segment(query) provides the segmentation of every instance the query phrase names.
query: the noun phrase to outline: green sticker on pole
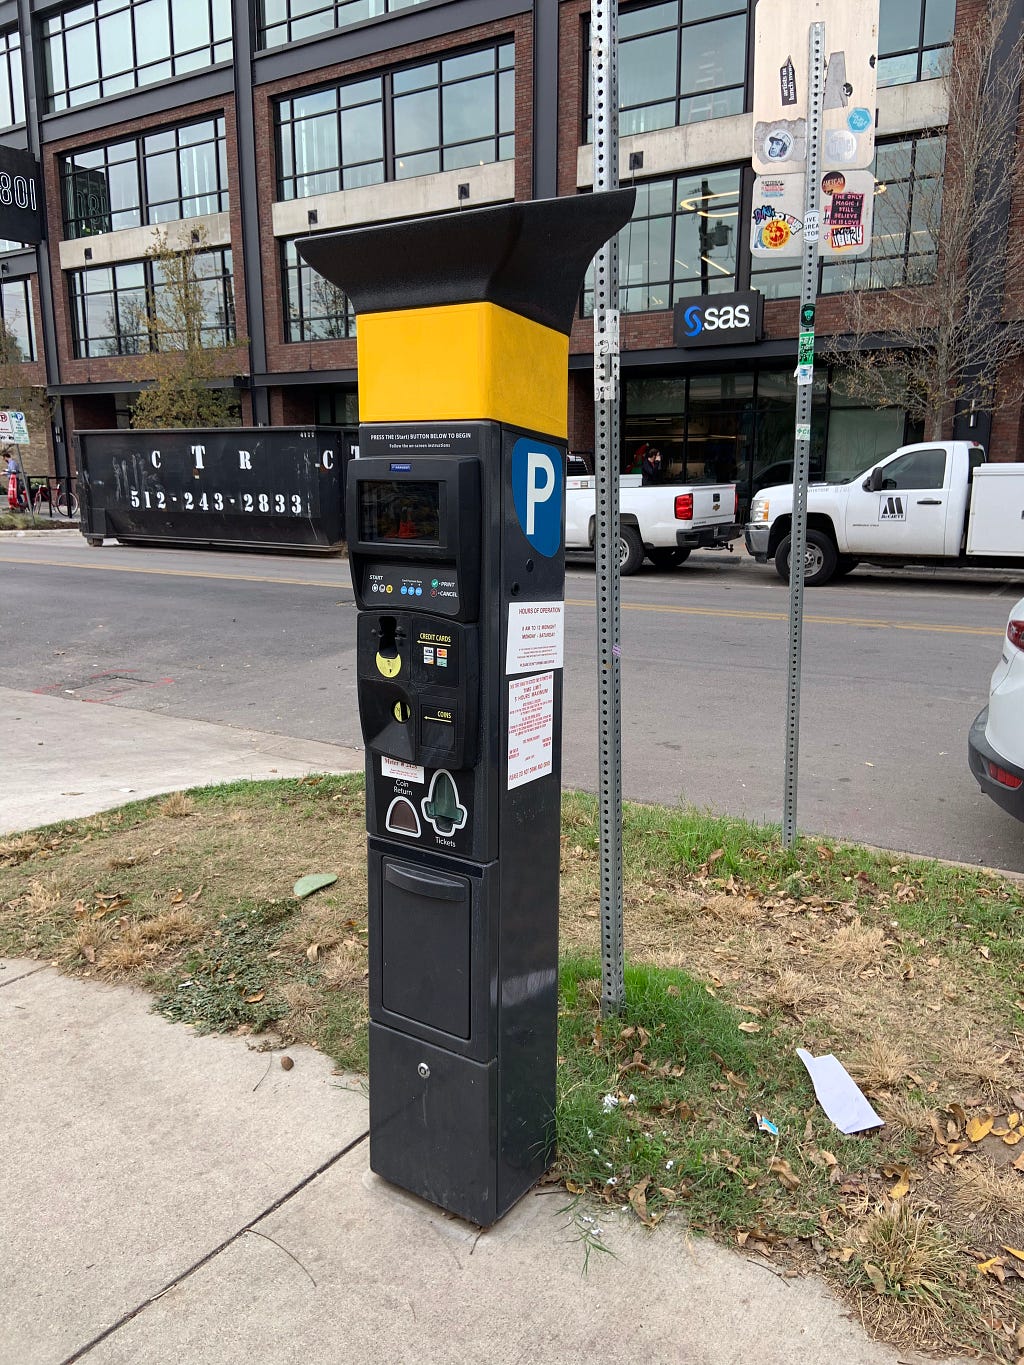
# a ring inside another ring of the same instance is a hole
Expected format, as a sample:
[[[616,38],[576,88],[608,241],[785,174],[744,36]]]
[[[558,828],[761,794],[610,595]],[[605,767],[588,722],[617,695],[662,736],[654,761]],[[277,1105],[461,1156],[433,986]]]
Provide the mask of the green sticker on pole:
[[[798,348],[798,364],[803,365],[813,364],[814,358],[815,332],[811,331],[801,331],[799,335]]]

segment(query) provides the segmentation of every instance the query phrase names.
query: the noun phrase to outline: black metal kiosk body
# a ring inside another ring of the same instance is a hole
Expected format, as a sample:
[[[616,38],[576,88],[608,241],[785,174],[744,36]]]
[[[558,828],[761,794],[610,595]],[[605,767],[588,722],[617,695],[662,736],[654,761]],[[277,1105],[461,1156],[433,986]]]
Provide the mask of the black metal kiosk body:
[[[557,950],[564,571],[563,527],[568,336],[584,272],[594,252],[629,216],[633,192],[515,205],[306,239],[298,247],[309,263],[349,294],[359,318],[360,452],[348,470],[347,537],[357,605],[358,700],[366,754],[370,978],[370,1163],[380,1176],[482,1226],[498,1219],[545,1171],[553,1155],[557,1011]]]

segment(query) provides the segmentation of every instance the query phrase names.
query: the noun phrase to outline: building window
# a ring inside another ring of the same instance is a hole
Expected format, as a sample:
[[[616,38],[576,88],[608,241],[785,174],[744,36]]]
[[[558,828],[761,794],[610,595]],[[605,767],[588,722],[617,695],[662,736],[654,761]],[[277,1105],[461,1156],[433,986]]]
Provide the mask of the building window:
[[[174,349],[183,344],[181,336],[176,336],[175,319],[164,316],[160,298],[167,287],[159,261],[139,261],[69,272],[75,357],[79,358],[140,354],[159,349]],[[235,335],[232,262],[231,250],[219,249],[194,256],[202,306],[200,332],[203,344],[214,346],[230,344]],[[166,324],[159,342],[150,321],[150,300],[154,301]]]
[[[0,33],[0,128],[8,128],[25,122],[24,92],[20,35],[16,27]]]
[[[231,0],[92,0],[43,19],[43,35],[47,110],[60,111],[155,82],[201,70],[231,58]]]
[[[0,280],[0,318],[3,326],[2,359],[7,363],[19,363],[35,360],[34,319],[30,283],[29,279]]]
[[[859,258],[825,260],[822,264],[821,292],[830,293],[853,289],[879,289],[931,283],[935,277],[945,144],[945,137],[933,136],[877,145],[873,169],[876,180],[873,224],[870,255]]]
[[[94,149],[75,151],[60,160],[65,237],[76,238],[128,228],[213,214],[228,209],[225,121],[222,116]]]
[[[260,46],[268,48],[312,37],[354,24],[409,8],[423,0],[318,0],[271,0],[263,0],[260,9]]]
[[[277,104],[279,198],[286,200],[513,158],[514,154],[514,43],[506,42],[281,100]]]
[[[659,3],[623,9],[619,18],[618,67],[619,78],[620,134],[629,135],[743,112],[747,57],[748,26],[747,5],[733,0],[663,0]],[[593,141],[592,85],[588,55],[585,142]]]
[[[955,22],[956,0],[889,0],[881,6],[879,25],[879,58],[877,68],[877,84],[881,87],[944,76],[947,72]]]
[[[631,220],[619,233],[619,307],[622,312],[640,312],[671,309],[678,299],[700,294],[733,291],[736,287],[736,241],[740,194],[740,169],[690,173],[637,185],[637,200]],[[593,309],[592,272],[584,289],[584,312],[589,315]]]
[[[283,283],[285,318],[285,339],[289,342],[341,339],[355,337],[355,315],[345,293],[337,286],[332,284],[298,257],[293,241],[282,243]]]
[[[931,283],[935,277],[945,144],[942,135],[878,144],[872,169],[876,179],[870,254],[860,257],[822,259],[820,263],[819,293],[832,293],[855,289],[876,289]],[[760,290],[767,299],[798,298],[801,292],[801,259],[789,257],[777,262],[754,257],[752,262],[751,287]]]

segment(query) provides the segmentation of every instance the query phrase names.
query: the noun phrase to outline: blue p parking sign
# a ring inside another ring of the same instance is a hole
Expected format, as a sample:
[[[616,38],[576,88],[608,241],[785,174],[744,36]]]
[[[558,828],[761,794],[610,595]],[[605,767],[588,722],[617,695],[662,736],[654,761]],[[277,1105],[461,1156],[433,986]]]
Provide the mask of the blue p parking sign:
[[[563,458],[559,447],[535,439],[523,437],[517,440],[513,448],[511,469],[513,498],[519,524],[532,548],[540,555],[550,558],[557,554],[561,546],[562,519]]]

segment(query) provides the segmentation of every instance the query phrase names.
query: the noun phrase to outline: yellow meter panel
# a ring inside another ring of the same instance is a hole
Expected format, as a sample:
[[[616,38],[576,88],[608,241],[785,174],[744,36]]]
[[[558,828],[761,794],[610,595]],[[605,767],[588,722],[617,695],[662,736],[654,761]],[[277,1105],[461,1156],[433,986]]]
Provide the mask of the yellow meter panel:
[[[378,652],[376,656],[376,668],[384,678],[391,679],[395,678],[401,670],[402,664],[401,656],[397,654],[389,656]]]

